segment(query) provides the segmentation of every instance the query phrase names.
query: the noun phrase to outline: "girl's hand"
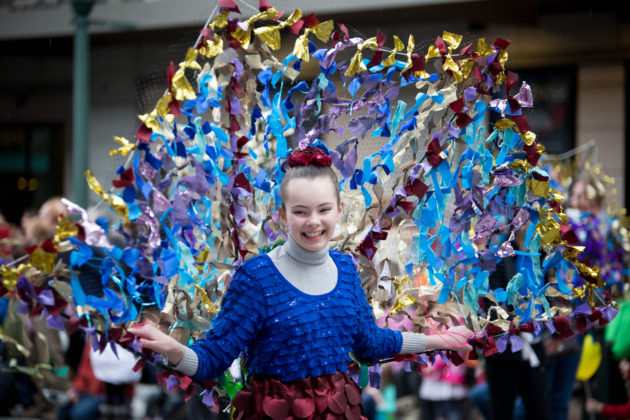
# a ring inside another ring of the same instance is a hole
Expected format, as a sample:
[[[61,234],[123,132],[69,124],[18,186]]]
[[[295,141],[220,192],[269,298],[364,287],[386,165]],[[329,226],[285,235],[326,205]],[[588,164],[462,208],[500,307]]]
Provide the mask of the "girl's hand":
[[[147,348],[155,352],[162,353],[168,360],[171,364],[176,365],[181,361],[184,356],[187,347],[161,331],[155,325],[148,323],[142,323],[130,329],[131,333],[138,337],[139,341],[143,348]]]
[[[448,329],[448,330],[437,333],[433,335],[427,335],[426,351],[438,349],[468,352],[472,351],[472,346],[467,342],[474,337],[474,333],[465,326],[456,326]]]

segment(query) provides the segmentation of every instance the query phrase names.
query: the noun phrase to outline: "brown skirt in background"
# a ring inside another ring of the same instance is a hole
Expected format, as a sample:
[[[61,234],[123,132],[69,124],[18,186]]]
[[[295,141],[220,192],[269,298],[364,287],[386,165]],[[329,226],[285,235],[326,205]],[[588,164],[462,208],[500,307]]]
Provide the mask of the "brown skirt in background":
[[[347,373],[339,373],[284,382],[269,377],[255,376],[251,379],[249,385],[239,391],[232,402],[234,410],[232,415],[233,419],[271,419],[276,420],[299,419],[313,419],[334,420],[338,419],[355,420],[368,420],[362,415],[361,402],[361,391]]]

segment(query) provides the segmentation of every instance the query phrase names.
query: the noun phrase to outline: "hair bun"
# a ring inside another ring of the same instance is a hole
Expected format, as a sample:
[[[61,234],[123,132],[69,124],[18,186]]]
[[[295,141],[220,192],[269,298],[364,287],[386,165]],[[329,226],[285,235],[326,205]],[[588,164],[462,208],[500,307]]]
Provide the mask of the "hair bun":
[[[330,167],[332,164],[332,158],[325,151],[318,147],[309,146],[303,149],[298,148],[293,151],[289,157],[289,167],[306,166],[311,166]]]

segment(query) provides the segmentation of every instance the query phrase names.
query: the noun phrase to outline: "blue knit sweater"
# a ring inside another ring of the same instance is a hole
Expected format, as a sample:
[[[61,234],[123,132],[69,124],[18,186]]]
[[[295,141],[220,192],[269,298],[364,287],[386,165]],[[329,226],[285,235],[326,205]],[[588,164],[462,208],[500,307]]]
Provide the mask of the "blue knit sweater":
[[[338,269],[338,278],[336,287],[328,293],[321,295],[307,295],[291,285],[278,271],[267,255],[256,256],[242,265],[237,271],[223,299],[222,309],[213,322],[213,327],[202,340],[191,346],[199,358],[198,370],[193,378],[200,381],[217,376],[228,368],[241,351],[246,350],[249,373],[273,376],[280,380],[285,381],[346,371],[350,350],[359,358],[370,360],[388,357],[401,351],[402,337],[401,332],[377,327],[372,311],[367,301],[354,265],[350,258],[338,251],[329,252]]]

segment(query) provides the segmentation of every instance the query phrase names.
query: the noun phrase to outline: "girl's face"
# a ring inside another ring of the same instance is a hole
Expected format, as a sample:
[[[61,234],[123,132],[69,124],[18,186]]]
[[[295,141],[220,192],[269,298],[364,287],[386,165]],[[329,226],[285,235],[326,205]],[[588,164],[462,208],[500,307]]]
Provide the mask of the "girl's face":
[[[342,209],[337,201],[336,188],[328,177],[317,177],[312,179],[304,178],[291,179],[286,187],[286,199],[284,205],[280,210],[280,217],[286,225],[292,238],[303,248],[312,251],[322,250],[328,244],[334,233],[336,225],[340,218]]]

